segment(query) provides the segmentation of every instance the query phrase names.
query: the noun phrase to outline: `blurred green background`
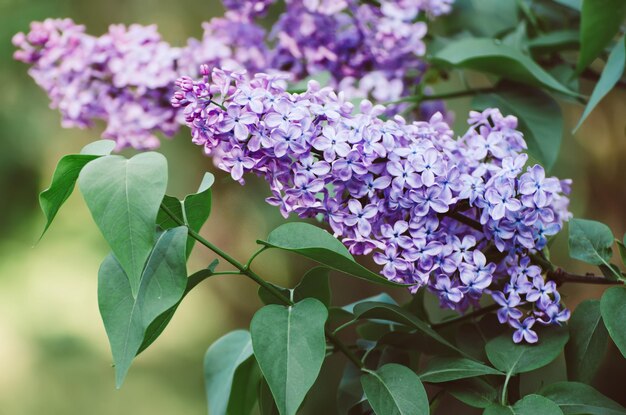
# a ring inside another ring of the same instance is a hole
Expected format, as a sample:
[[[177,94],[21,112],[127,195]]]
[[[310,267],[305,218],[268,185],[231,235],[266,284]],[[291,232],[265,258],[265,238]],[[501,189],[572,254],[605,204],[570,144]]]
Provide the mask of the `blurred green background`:
[[[44,222],[38,208],[37,193],[47,187],[58,158],[98,138],[100,130],[62,130],[58,113],[48,108],[48,99],[27,75],[25,65],[12,61],[11,35],[28,29],[28,22],[51,17],[69,17],[86,25],[90,34],[102,34],[111,23],[157,23],[164,39],[181,46],[189,36],[201,37],[201,22],[222,13],[222,6],[215,0],[181,0],[174,2],[151,0],[0,0],[0,135],[3,146],[0,155],[0,391],[0,414],[202,414],[206,412],[202,375],[202,357],[208,345],[231,329],[245,328],[259,304],[255,286],[239,277],[210,279],[189,296],[162,337],[136,360],[122,390],[115,390],[109,347],[97,310],[96,276],[99,263],[108,251],[80,197],[73,195],[42,242],[36,243]],[[574,214],[606,222],[620,239],[626,230],[626,186],[623,170],[626,160],[626,94],[619,90],[608,97],[575,137],[566,133],[555,175],[574,178],[572,206]],[[263,237],[283,220],[276,209],[263,203],[268,188],[253,178],[244,189],[217,171],[213,213],[202,234],[240,259],[246,259],[255,248],[255,240]],[[180,196],[195,190],[205,170],[215,171],[210,161],[190,141],[185,129],[175,139],[164,141],[161,150],[169,158],[170,176],[169,193]],[[334,414],[334,393],[344,361],[336,355],[329,359],[302,413]],[[279,285],[293,284],[308,265],[299,259],[273,251],[258,258],[257,272]],[[622,386],[626,378],[626,364],[612,344],[594,386],[625,404]],[[333,276],[335,304],[343,304],[376,292],[376,288],[339,276]],[[571,308],[583,299],[600,297],[602,286],[570,286],[562,289]],[[576,273],[589,270],[567,259],[566,240],[563,234],[554,243],[553,260]],[[214,258],[199,246],[191,258],[190,271],[204,267]],[[574,126],[583,108],[567,105],[563,107],[568,131]],[[461,128],[470,101],[461,99],[451,104],[457,115],[457,127]],[[399,300],[408,298],[406,292],[395,291],[391,294]]]

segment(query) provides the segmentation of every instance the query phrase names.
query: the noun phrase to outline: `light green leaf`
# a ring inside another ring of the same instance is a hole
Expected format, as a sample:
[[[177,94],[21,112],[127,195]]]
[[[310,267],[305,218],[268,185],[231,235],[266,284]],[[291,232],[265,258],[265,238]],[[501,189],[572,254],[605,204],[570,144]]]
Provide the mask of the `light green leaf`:
[[[278,409],[281,415],[291,415],[295,414],[318,375],[325,356],[325,338],[324,327],[328,314],[326,307],[319,300],[308,298],[290,307],[275,305],[268,305],[260,309],[254,316],[250,324],[254,354],[273,395]]]
[[[473,105],[481,110],[491,107],[498,107],[505,115],[512,114],[518,118],[519,128],[524,134],[524,138],[528,145],[528,150],[530,154],[549,170],[557,160],[563,134],[563,119],[561,110],[559,105],[551,96],[540,90],[509,83],[499,84],[498,93],[478,95],[474,100]]]
[[[366,302],[355,305],[354,313],[357,318],[379,319],[397,322],[414,328],[432,339],[449,350],[470,358],[469,356],[446,340],[428,325],[406,310],[396,305],[379,302]]]
[[[94,155],[101,156],[110,155],[116,147],[116,143],[112,140],[105,139],[103,140],[98,140],[94,142],[88,144],[81,149],[80,154],[89,155]]]
[[[167,161],[162,155],[152,152],[138,154],[130,159],[119,156],[106,156],[92,161],[81,171],[78,182],[81,191],[95,221],[129,279],[133,297],[137,296],[143,269],[154,242],[157,213],[167,185]]]
[[[515,344],[512,340],[509,332],[503,334],[489,341],[486,345],[485,349],[489,360],[495,367],[508,375],[512,375],[532,371],[548,364],[554,360],[562,351],[569,338],[567,327],[550,327],[549,329],[543,330],[537,330],[539,335],[539,342],[533,345],[525,344]]]
[[[580,11],[582,7],[582,1],[584,0],[553,0],[556,2],[562,5],[570,8],[574,10]]]
[[[590,384],[593,378],[605,356],[608,342],[608,333],[603,321],[600,309],[600,301],[595,299],[587,300],[578,305],[569,323],[570,331],[570,340],[565,349],[565,354],[567,361],[568,379],[579,381]]]
[[[624,357],[626,357],[626,287],[620,286],[616,286],[606,290],[602,296],[600,306],[602,318],[607,329],[612,339],[621,352]]]
[[[549,53],[576,48],[579,43],[579,32],[576,30],[560,30],[541,35],[534,38],[528,42],[528,46],[531,51],[537,53]]]
[[[599,80],[595,86],[582,115],[574,130],[576,132],[588,116],[605,96],[611,91],[623,75],[626,64],[626,51],[625,38],[623,35],[613,48],[610,54]]]
[[[144,272],[141,277],[137,297],[133,297],[127,276],[119,263],[113,255],[107,256],[100,268],[98,276],[98,300],[100,311],[110,343],[116,370],[116,387],[121,386],[132,361],[143,342],[147,328],[163,313],[178,303],[184,294],[187,281],[186,272],[185,244],[187,232],[185,226],[165,231],[157,241],[151,253]]]
[[[375,371],[366,370],[367,373],[361,377],[361,383],[366,396],[370,404],[376,415],[425,415],[429,414],[429,404],[427,395],[419,378],[413,371],[406,367],[398,364],[391,363],[383,366]]]
[[[608,398],[590,386],[582,383],[574,382],[560,382],[549,385],[542,389],[539,393],[557,404],[565,415],[622,415],[626,414],[626,410],[616,402]]]
[[[608,45],[617,33],[626,16],[626,3],[622,0],[584,0],[582,6],[580,28],[580,40],[581,46],[577,66],[577,72],[580,73],[596,59]]]
[[[614,239],[612,232],[608,226],[597,221],[574,218],[569,223],[569,252],[571,257],[590,264],[610,266],[609,262],[612,255],[612,247]],[[621,278],[618,274],[617,278]]]
[[[500,76],[507,79],[536,86],[541,86],[571,96],[577,96],[578,94],[568,89],[561,84],[529,57],[518,50],[490,38],[465,38],[453,42],[437,53],[433,58],[433,62],[446,65],[450,65],[459,68],[471,69]]]
[[[307,223],[297,222],[291,222],[280,226],[269,234],[267,241],[257,241],[260,244],[296,253],[320,263],[332,269],[376,283],[391,286],[407,286],[404,284],[396,283],[388,280],[382,276],[374,273],[356,262],[345,246],[336,238],[326,231],[316,226]]]
[[[488,383],[478,378],[473,378],[456,381],[446,384],[446,391],[462,402],[472,407],[479,408],[486,408],[495,403],[498,397],[498,391]]]
[[[444,357],[434,357],[428,361],[423,372],[419,374],[420,378],[423,382],[438,383],[487,375],[504,375],[503,373],[493,368],[472,360],[464,358]]]
[[[237,330],[227,334],[216,341],[208,348],[204,358],[204,372],[206,392],[208,401],[209,413],[212,415],[226,415],[232,388],[236,369],[252,356],[252,344],[250,334],[247,330]]]

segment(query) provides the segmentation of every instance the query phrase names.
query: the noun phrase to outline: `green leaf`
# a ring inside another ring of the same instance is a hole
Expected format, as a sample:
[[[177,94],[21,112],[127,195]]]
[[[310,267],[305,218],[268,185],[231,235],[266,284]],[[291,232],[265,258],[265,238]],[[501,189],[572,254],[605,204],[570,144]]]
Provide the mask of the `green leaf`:
[[[582,383],[574,382],[559,382],[544,387],[539,393],[556,403],[565,415],[622,415],[626,414],[626,410],[616,402],[606,397],[592,387]]]
[[[553,0],[556,2],[562,5],[570,8],[574,10],[580,11],[582,7],[582,0]]]
[[[623,264],[626,265],[626,234],[624,237],[624,242],[617,240],[616,240],[618,247],[621,259]]]
[[[129,279],[133,297],[137,296],[143,269],[154,242],[157,212],[164,195],[167,183],[167,161],[162,155],[152,152],[138,154],[130,159],[119,156],[107,156],[94,160],[84,167],[79,176],[79,187],[95,221]]]
[[[69,197],[73,191],[80,172],[87,163],[111,152],[115,146],[114,142],[110,140],[100,140],[88,145],[81,150],[81,154],[77,154],[67,155],[62,158],[57,165],[50,186],[39,195],[39,200],[41,208],[47,220],[43,231],[41,237],[44,235],[53,221],[60,208]]]
[[[376,415],[412,415],[429,414],[429,404],[427,395],[419,378],[413,371],[406,367],[398,364],[391,363],[381,367],[375,371],[366,370],[367,373],[361,377],[361,383],[366,396]]]
[[[539,342],[533,345],[525,344],[516,344],[512,341],[510,332],[505,333],[489,341],[486,345],[485,349],[489,360],[495,367],[508,375],[513,375],[531,371],[547,365],[558,356],[567,342],[569,337],[567,327],[550,327],[549,329],[543,330],[537,330],[539,335]]]
[[[246,415],[250,414],[257,400],[258,389],[261,378],[260,370],[254,357],[250,357],[236,369],[232,384],[230,396],[227,410],[227,414],[232,415]]]
[[[315,267],[310,270],[304,275],[299,283],[293,290],[293,301],[297,302],[305,298],[315,298],[321,301],[326,307],[330,307],[331,295],[328,272],[329,274],[329,269],[324,267]],[[275,304],[284,305],[284,303],[262,286],[259,286],[258,295],[264,304]],[[290,296],[290,290],[271,283],[268,283],[273,286],[289,299]]]
[[[497,107],[505,114],[512,114],[518,118],[519,128],[523,133],[528,146],[528,152],[549,170],[554,165],[558,156],[563,134],[563,119],[561,110],[559,105],[551,96],[540,90],[518,85],[511,83],[504,83],[499,85],[498,93],[485,94],[476,96],[472,105],[480,109],[492,107]]]
[[[214,176],[210,173],[205,173],[198,191],[194,194],[187,195],[183,201],[171,196],[165,195],[162,202],[179,220],[188,225],[188,227],[198,233],[210,215],[212,203],[212,193],[210,188],[214,182]],[[167,229],[178,226],[178,223],[162,210],[159,210],[157,217],[157,225],[163,229]],[[187,258],[190,255],[196,240],[189,236],[187,243]]]
[[[513,27],[519,22],[517,5],[515,0],[455,0],[451,13],[443,19],[437,19],[437,25],[442,25],[446,30],[446,34],[459,32],[464,33],[470,32],[476,36],[494,37],[499,34]]]
[[[88,144],[81,149],[80,154],[101,156],[110,155],[116,147],[116,143],[112,140],[105,139],[103,140],[98,140],[94,142]]]
[[[208,401],[209,413],[212,415],[226,415],[229,401],[228,398],[231,394],[232,387],[236,369],[253,355],[250,333],[245,330],[236,330],[222,337],[213,343],[208,349],[204,358],[204,372],[206,392]]]
[[[261,415],[279,415],[279,412],[268,385],[266,379],[262,378],[259,386],[258,395],[259,410]]]
[[[385,304],[398,305],[397,303],[388,293],[382,292],[382,293],[369,297],[365,298],[349,304],[342,307],[343,310],[351,314],[355,314],[355,307],[361,304],[372,302],[385,303]]]
[[[503,373],[495,369],[470,359],[449,357],[434,357],[428,361],[424,370],[419,376],[423,382],[436,383],[446,382],[456,380],[486,375],[504,375]]]
[[[418,319],[418,318],[399,306],[391,304],[379,302],[368,302],[355,305],[354,312],[355,316],[359,318],[378,319],[393,321],[412,327],[431,338],[448,349],[455,352],[468,357],[465,353],[457,348],[441,336],[426,323]]]
[[[277,406],[281,415],[290,415],[295,414],[318,375],[325,356],[325,338],[324,327],[328,314],[326,307],[319,300],[308,298],[290,307],[268,305],[262,308],[254,315],[250,326],[254,353],[263,374],[268,383]]]
[[[569,223],[569,253],[572,258],[594,265],[601,265],[610,266],[609,262],[612,255],[612,247],[614,239],[613,235],[609,227],[602,223],[596,221],[583,219],[574,218]]]
[[[112,254],[107,256],[100,268],[98,276],[98,299],[100,311],[110,343],[116,370],[116,387],[120,387],[134,358],[143,342],[146,331],[152,322],[178,302],[184,294],[187,281],[186,272],[185,244],[187,232],[185,226],[165,231],[157,241],[150,255],[144,272],[141,277],[137,296],[133,297],[129,281],[121,265]]]
[[[482,415],[563,415],[563,413],[559,406],[551,400],[539,395],[532,394],[526,396],[517,402],[512,406],[505,406],[498,404],[494,404],[486,408]]]
[[[470,69],[493,74],[511,80],[535,86],[544,87],[571,96],[579,95],[563,86],[529,57],[518,50],[490,38],[465,38],[453,42],[437,53],[433,58],[433,62],[456,67]]]
[[[626,16],[626,3],[622,0],[584,0],[582,6],[580,28],[580,40],[581,46],[577,66],[577,72],[580,73],[596,59],[608,45],[617,33]]]
[[[267,241],[258,241],[260,244],[296,253],[320,263],[332,269],[375,283],[391,286],[406,286],[406,285],[390,281],[378,274],[372,272],[356,262],[345,246],[336,238],[326,231],[316,226],[307,223],[297,222],[291,222],[280,226],[270,233]]]
[[[621,352],[624,357],[626,357],[626,287],[620,286],[616,286],[606,290],[602,296],[600,306],[602,318],[607,329],[612,339]]]
[[[560,31],[556,31],[535,37],[528,42],[528,47],[532,52],[541,54],[544,53],[549,53],[576,48],[579,44],[579,32],[576,30],[562,30]]]
[[[486,408],[495,403],[498,397],[498,391],[492,386],[481,379],[475,378],[471,379],[466,379],[453,382],[446,384],[446,391],[462,402],[472,407],[479,408]]]
[[[585,301],[578,305],[569,323],[570,333],[570,340],[565,349],[565,355],[567,360],[568,378],[572,380],[580,381],[586,383],[590,383],[604,358],[606,352],[608,341],[608,333],[602,319],[599,300],[594,299]]]
[[[610,54],[599,80],[595,86],[582,115],[573,132],[577,131],[588,116],[605,96],[611,91],[623,75],[626,64],[626,51],[625,38],[623,35],[613,48]]]

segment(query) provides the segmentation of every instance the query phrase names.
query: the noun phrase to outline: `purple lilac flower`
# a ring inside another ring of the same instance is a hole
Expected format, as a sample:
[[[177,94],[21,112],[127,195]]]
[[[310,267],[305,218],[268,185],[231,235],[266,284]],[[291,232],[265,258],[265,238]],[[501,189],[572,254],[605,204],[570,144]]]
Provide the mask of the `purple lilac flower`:
[[[289,94],[277,75],[257,74],[250,79],[245,73],[215,69],[198,81],[179,80],[173,104],[182,107],[195,142],[220,161],[217,165],[243,183],[242,171],[265,177],[272,195],[267,202],[278,206],[285,216],[292,212],[302,217],[323,217],[335,233],[354,255],[373,254],[385,277],[412,285],[412,292],[423,286],[438,294],[443,306],[462,312],[488,292],[500,307],[498,320],[517,329],[517,338],[533,341],[532,323],[559,324],[570,316],[563,308],[554,282],[545,282],[540,268],[530,262],[529,254],[541,250],[547,236],[559,230],[570,215],[567,209],[567,182],[545,178],[536,166],[523,173],[525,144],[513,117],[505,117],[496,109],[470,114],[470,129],[456,140],[439,112],[428,121],[409,122],[398,116],[384,121],[380,116],[386,112],[384,107],[363,101],[358,112],[339,94],[311,80],[305,93]],[[252,114],[245,124],[246,137],[223,122],[245,113]],[[531,203],[523,201],[522,183],[534,182]],[[499,262],[491,262],[485,254],[489,249],[501,251]],[[544,193],[545,204],[539,207],[534,200],[538,188]],[[252,111],[251,101],[259,108],[263,111]]]
[[[513,335],[513,340],[515,343],[519,343],[523,340],[529,343],[536,343],[538,340],[538,336],[536,332],[532,330],[532,328],[536,321],[533,317],[529,317],[521,322],[515,320],[511,320],[511,326],[516,329]]]

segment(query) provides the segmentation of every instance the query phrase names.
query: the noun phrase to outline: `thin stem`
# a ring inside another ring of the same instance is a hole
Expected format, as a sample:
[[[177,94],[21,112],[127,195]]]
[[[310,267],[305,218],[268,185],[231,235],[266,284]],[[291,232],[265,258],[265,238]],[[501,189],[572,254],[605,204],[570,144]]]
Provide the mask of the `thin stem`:
[[[493,304],[488,306],[484,307],[472,312],[456,318],[441,322],[441,323],[432,324],[432,329],[438,329],[469,320],[474,318],[491,312],[497,310],[500,306],[497,304]]]
[[[436,100],[441,100],[459,98],[473,96],[485,93],[495,92],[497,89],[493,87],[486,87],[484,88],[479,88],[467,90],[450,92],[438,94],[424,95],[416,95],[410,96],[394,101],[384,103],[384,105],[391,105],[400,103],[411,102],[420,102]]]
[[[240,271],[240,274],[244,275],[251,279],[268,291],[287,306],[293,306],[294,304],[292,300],[286,297],[276,288],[272,285],[268,283],[262,278],[248,267],[238,261],[204,238],[192,229],[187,226],[189,236],[195,239],[203,245],[211,250],[228,262]],[[326,327],[325,332],[326,336],[330,342],[353,362],[357,367],[362,368],[363,366],[361,362],[355,354],[351,351]],[[186,226],[166,205],[161,204],[160,208],[176,223],[181,226]]]
[[[209,100],[209,102],[217,106],[221,109],[225,111],[227,110],[225,106],[216,102],[217,101]]]
[[[245,265],[245,269],[249,269],[252,263],[256,257],[266,250],[269,249],[269,246],[263,246],[255,252],[250,258]]]
[[[506,373],[505,383],[504,381],[501,397],[501,405],[506,406],[507,404],[507,397],[508,385],[511,378],[512,373],[510,371]]]

